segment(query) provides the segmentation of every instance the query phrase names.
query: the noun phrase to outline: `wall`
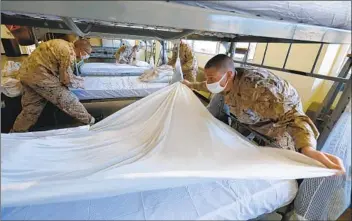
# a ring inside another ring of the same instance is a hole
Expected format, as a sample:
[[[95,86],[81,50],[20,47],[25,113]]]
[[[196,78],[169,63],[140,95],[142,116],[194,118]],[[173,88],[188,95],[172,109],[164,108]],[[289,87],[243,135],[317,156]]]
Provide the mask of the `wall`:
[[[14,37],[5,25],[1,25],[1,38],[10,39],[14,39]]]
[[[210,60],[214,55],[211,54],[199,53],[196,52],[195,54],[198,62],[198,66],[201,68],[205,68],[204,67],[208,60]]]
[[[305,112],[312,102],[322,100],[325,95],[317,92],[321,90],[325,82],[325,80],[316,79],[314,78],[296,75],[278,71],[271,71],[291,83],[297,90],[300,95]],[[320,46],[319,44],[293,44],[291,48],[289,59],[287,61],[286,68],[296,70],[307,72],[310,72],[314,62],[315,58]],[[343,52],[340,49],[341,45],[324,45],[314,71],[314,73],[325,75],[332,75],[332,66],[333,66],[337,56],[335,56]],[[269,44],[264,64],[268,66],[282,67],[290,44]],[[261,44],[257,44],[255,55],[253,61],[254,63],[261,64],[265,48],[265,43]]]
[[[271,71],[291,83],[297,90],[301,98],[304,110],[306,111],[312,102],[322,102],[332,83],[329,81],[308,77],[296,75],[284,72],[276,71]],[[336,76],[339,68],[340,67],[349,47],[348,45],[324,45],[315,67],[314,73],[326,75]],[[317,54],[320,46],[320,44],[293,44],[291,48],[290,55],[286,64],[286,68],[299,71],[310,72],[314,63]],[[279,67],[283,67],[286,55],[289,48],[289,44],[279,43],[273,43],[268,45],[268,47],[264,64],[268,66]],[[264,43],[258,43],[256,46],[254,56],[252,63],[261,64],[263,57],[266,44]],[[207,61],[215,55],[195,52],[197,58],[199,67],[203,68]],[[203,77],[199,75],[198,80],[202,79]],[[171,58],[171,52],[167,55]]]
[[[1,39],[14,39],[14,37],[5,25],[1,25]],[[21,53],[24,54],[30,54],[32,50],[30,46],[20,46]],[[4,49],[3,51],[3,46],[1,42],[1,53],[5,53]]]
[[[7,61],[12,61],[19,62],[21,63],[26,57],[27,59],[27,56],[15,57],[8,57],[4,55],[1,55],[1,57],[0,61],[1,59],[0,66],[2,70],[4,66]]]
[[[346,59],[346,55],[348,52],[349,54],[351,49],[349,45],[342,45],[338,47],[337,56],[335,56],[335,58],[331,67],[328,74],[330,76],[337,76],[342,66]],[[312,98],[312,102],[314,102],[321,103],[326,95],[333,84],[333,82],[332,81],[322,80],[319,87],[313,95]],[[340,93],[332,106],[334,108],[341,94],[341,91]]]
[[[96,46],[101,47],[102,45],[102,39],[98,38],[89,38],[89,41],[92,46]]]

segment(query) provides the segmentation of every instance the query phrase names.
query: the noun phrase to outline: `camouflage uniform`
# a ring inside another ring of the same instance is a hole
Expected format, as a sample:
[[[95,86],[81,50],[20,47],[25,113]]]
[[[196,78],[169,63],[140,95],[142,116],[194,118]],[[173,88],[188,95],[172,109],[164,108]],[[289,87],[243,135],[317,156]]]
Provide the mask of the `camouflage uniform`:
[[[46,104],[48,100],[60,109],[69,115],[77,119],[84,124],[90,123],[92,117],[74,94],[69,91],[68,87],[83,87],[83,79],[73,75],[73,68],[76,58],[73,44],[63,40],[55,39],[40,44],[24,62],[19,70],[19,75],[23,86],[22,107],[22,111],[17,118],[14,124],[12,131],[17,132],[22,132],[26,131],[35,124]]]
[[[189,81],[193,83],[196,79],[198,68],[198,66],[196,58],[193,51],[187,43],[181,42],[179,52],[180,61],[182,66],[182,70],[184,79]],[[177,58],[177,48],[176,45],[173,49],[172,59],[168,62],[168,65],[174,66],[176,62]]]
[[[319,135],[318,131],[312,121],[307,117],[303,111],[301,101],[297,92],[288,82],[276,76],[266,69],[250,68],[236,68],[237,73],[234,80],[234,85],[232,89],[224,95],[225,103],[229,106],[231,113],[235,115],[239,122],[247,125],[255,131],[261,134],[274,139],[277,145],[285,149],[296,150],[307,146],[316,148],[316,139]],[[199,82],[192,85],[192,89],[207,91],[206,86],[206,82]]]
[[[137,49],[138,48],[134,47],[124,45],[120,47],[115,54],[116,61],[121,64],[132,64],[133,61],[136,60],[136,55]]]

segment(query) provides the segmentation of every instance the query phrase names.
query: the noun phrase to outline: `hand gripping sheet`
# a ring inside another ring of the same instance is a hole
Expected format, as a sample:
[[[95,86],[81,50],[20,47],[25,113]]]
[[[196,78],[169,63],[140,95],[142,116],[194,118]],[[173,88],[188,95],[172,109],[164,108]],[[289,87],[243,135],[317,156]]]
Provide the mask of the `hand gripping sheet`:
[[[176,83],[154,93],[147,97],[138,101],[110,116],[92,127],[82,127],[52,131],[16,134],[2,134],[1,159],[1,206],[9,206],[35,204],[97,198],[132,192],[174,187],[221,178],[252,179],[292,179],[333,175],[336,171],[327,169],[319,163],[298,153],[272,148],[258,147],[248,142],[238,133],[212,116],[190,89],[180,83]]]

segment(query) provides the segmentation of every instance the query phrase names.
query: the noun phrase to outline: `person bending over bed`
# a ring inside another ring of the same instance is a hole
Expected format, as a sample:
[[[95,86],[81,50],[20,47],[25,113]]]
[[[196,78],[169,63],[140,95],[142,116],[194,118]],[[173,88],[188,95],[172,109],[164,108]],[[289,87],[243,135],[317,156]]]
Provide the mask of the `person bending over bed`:
[[[89,41],[82,39],[75,41],[74,44],[60,39],[54,39],[40,44],[23,63],[19,71],[20,80],[23,86],[22,105],[22,110],[16,119],[11,132],[23,132],[28,131],[30,127],[36,123],[43,109],[48,101],[52,103],[69,115],[77,119],[84,124],[93,124],[95,120],[87,111],[83,105],[79,101],[77,97],[68,89],[69,87],[78,88],[83,88],[83,78],[73,75],[73,68],[77,58],[85,59],[89,57],[92,49]]]
[[[173,54],[172,52],[172,57],[168,63],[168,65],[175,67],[176,62],[178,54],[177,42],[178,43],[180,44],[179,53],[180,60],[184,79],[185,79],[193,83],[196,79],[198,68],[198,66],[196,58],[194,53],[191,47],[185,42],[178,40],[174,41],[171,42],[174,43]]]
[[[136,55],[139,50],[139,45],[132,46],[122,45],[117,51],[115,54],[116,62],[116,63],[123,64],[132,64],[132,62],[136,60]]]
[[[317,140],[319,133],[317,129],[311,120],[303,111],[300,98],[295,88],[286,81],[273,74],[269,70],[250,67],[244,68],[235,68],[233,60],[226,55],[220,54],[210,59],[205,66],[206,81],[192,83],[186,80],[182,82],[192,89],[198,90],[209,91],[214,94],[223,94],[225,103],[228,105],[231,113],[235,115],[239,122],[247,125],[253,130],[261,134],[274,139],[278,146],[284,149],[297,151],[324,164],[328,168],[340,170],[341,174],[345,172],[341,159],[335,156],[325,153],[316,150]]]

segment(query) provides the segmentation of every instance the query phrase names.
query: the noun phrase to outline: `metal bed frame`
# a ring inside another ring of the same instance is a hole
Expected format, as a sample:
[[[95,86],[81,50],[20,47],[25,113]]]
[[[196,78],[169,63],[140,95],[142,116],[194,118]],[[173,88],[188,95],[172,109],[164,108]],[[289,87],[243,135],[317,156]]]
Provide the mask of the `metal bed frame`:
[[[346,44],[351,44],[351,31],[300,24],[295,24],[242,16],[231,13],[212,10],[166,2],[149,2],[143,5],[143,10],[139,10],[140,2],[76,2],[65,1],[61,2],[39,1],[32,2],[24,1],[5,1],[1,3],[3,8],[1,16],[2,24],[26,25],[33,27],[34,35],[48,31],[62,33],[72,33],[72,31],[81,35],[96,36],[103,35],[145,39],[158,39],[162,46],[161,58],[163,65],[167,61],[165,40],[181,38],[186,38],[192,40],[210,40],[226,42],[231,42],[228,53],[231,57],[236,51],[236,42],[265,42],[266,46],[261,64],[248,63],[248,49],[242,61],[233,60],[242,66],[248,65],[286,72],[292,74],[317,78],[335,82],[322,104],[314,121],[319,127],[321,134],[318,141],[318,148],[322,147],[329,133],[350,100],[351,78],[347,79],[348,72],[351,68],[351,57],[350,54],[344,66],[337,77],[325,76],[314,73],[314,70],[324,45],[333,43]],[[320,43],[319,49],[310,72],[286,69],[286,64],[290,54],[291,48],[294,43]],[[283,66],[279,68],[265,65],[265,60],[268,43],[290,43]],[[339,91],[344,91],[335,109],[329,115],[329,110]],[[171,15],[176,11],[180,13],[178,21]],[[96,10],[80,10],[82,3],[87,7]],[[150,16],[151,10],[160,12]],[[197,15],[197,23],[190,22]],[[155,41],[151,50],[155,52]],[[41,15],[44,10],[49,16]],[[79,19],[72,20],[72,17],[78,17]],[[21,8],[25,8],[25,12],[21,12]],[[276,32],[271,32],[274,27]],[[100,8],[105,11],[97,10]]]
[[[347,79],[348,73],[351,69],[352,59],[351,54],[348,54],[345,62],[337,77],[321,75],[313,73],[315,67],[318,60],[321,55],[321,50],[324,44],[321,43],[310,72],[306,72],[294,70],[286,69],[286,64],[290,54],[291,47],[293,43],[291,43],[287,52],[284,63],[282,68],[275,67],[269,66],[264,65],[268,44],[267,42],[266,45],[262,61],[260,65],[258,64],[250,63],[247,61],[249,49],[244,57],[243,61],[234,60],[234,62],[242,65],[243,66],[251,66],[260,67],[273,70],[280,71],[292,74],[316,78],[326,80],[334,81],[333,85],[330,89],[324,100],[320,106],[316,116],[319,117],[312,119],[317,126],[318,124],[318,129],[321,133],[318,139],[318,143],[317,148],[320,150],[323,146],[325,142],[333,127],[338,120],[348,104],[351,99],[351,76]],[[330,113],[331,106],[336,99],[338,94],[342,90],[342,94],[334,110]],[[235,50],[229,52],[231,57],[235,52]],[[235,46],[233,46],[229,49],[235,49]]]
[[[167,2],[147,2],[140,11],[141,2],[109,2],[105,1],[99,2],[90,1],[82,2],[60,1],[62,2],[48,1],[3,1],[2,6],[1,20],[2,24],[22,25],[31,26],[37,41],[42,34],[48,31],[58,33],[75,33],[88,36],[110,36],[108,37],[152,40],[159,40],[162,46],[160,59],[162,64],[167,63],[166,40],[185,38],[192,40],[204,40],[230,42],[228,54],[232,56],[236,51],[236,42],[246,42],[267,43],[261,64],[248,63],[248,49],[242,61],[234,60],[234,62],[244,66],[248,65],[286,72],[292,74],[333,81],[335,82],[318,111],[317,118],[313,119],[321,133],[318,142],[318,148],[322,147],[329,133],[350,100],[351,94],[351,78],[347,79],[348,72],[351,68],[351,56],[349,55],[347,60],[337,77],[327,76],[316,74],[314,70],[320,56],[324,44],[351,44],[351,31],[310,25],[289,23],[252,17],[247,17],[232,13],[189,6]],[[294,43],[319,43],[320,46],[310,72],[306,72],[287,69],[286,64],[290,54],[291,48]],[[283,65],[281,68],[265,65],[266,54],[269,43],[290,43]],[[342,94],[335,109],[329,113],[332,104],[341,90]],[[82,4],[93,10],[80,10]],[[178,19],[173,19],[175,11],[179,12]],[[159,11],[151,17],[149,13],[154,11]],[[155,41],[151,50],[155,51]],[[197,22],[191,22],[196,16]],[[47,14],[42,16],[43,10]]]
[[[318,75],[314,71],[324,44],[351,44],[351,31],[316,26],[301,24],[296,24],[243,16],[232,13],[206,9],[165,2],[148,2],[142,6],[140,1],[121,2],[93,1],[80,2],[68,1],[57,2],[53,1],[4,1],[2,5],[1,24],[9,24],[36,27],[31,29],[38,40],[43,33],[49,32],[62,33],[77,33],[77,29],[86,31],[85,35],[92,36],[152,40],[159,40],[162,46],[160,59],[162,64],[167,63],[167,40],[186,38],[190,40],[198,40],[230,42],[228,53],[232,58],[236,51],[236,42],[266,43],[263,57],[260,65],[248,62],[248,49],[242,61],[234,60],[234,62],[243,66],[254,66],[304,76],[333,81],[334,83],[321,105],[315,118],[312,119],[321,133],[318,139],[318,149],[322,148],[330,132],[351,99],[351,77],[347,78],[351,65],[351,55],[348,55],[344,65],[337,77]],[[292,46],[296,43],[318,43],[320,46],[310,72],[287,69],[286,65]],[[265,59],[269,43],[290,43],[282,68],[265,65]],[[259,139],[268,145],[275,146],[273,141],[248,128]],[[80,102],[101,102],[121,100],[126,100],[126,98],[116,98],[118,99],[84,100]],[[331,107],[339,92],[343,92],[334,110],[330,112]],[[204,101],[209,102],[209,99],[200,94],[195,92],[198,97]],[[287,219],[286,215],[292,204],[283,213],[283,219]],[[81,4],[85,4],[86,10],[81,10]],[[72,22],[77,27],[75,32],[72,28]],[[229,116],[233,121],[237,121],[234,115]],[[150,15],[151,11],[157,11],[157,13]],[[173,15],[178,12],[177,20]],[[198,22],[192,22],[196,16]],[[50,16],[42,15],[44,11]],[[67,25],[67,21],[71,21],[71,25]],[[136,97],[127,99],[140,99]],[[243,126],[247,126],[236,122]]]

